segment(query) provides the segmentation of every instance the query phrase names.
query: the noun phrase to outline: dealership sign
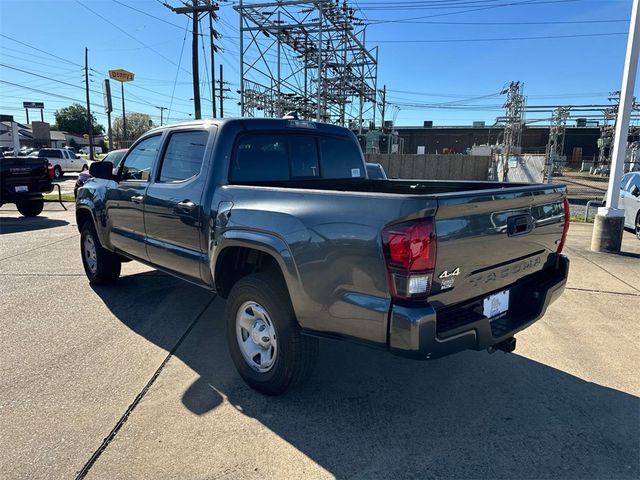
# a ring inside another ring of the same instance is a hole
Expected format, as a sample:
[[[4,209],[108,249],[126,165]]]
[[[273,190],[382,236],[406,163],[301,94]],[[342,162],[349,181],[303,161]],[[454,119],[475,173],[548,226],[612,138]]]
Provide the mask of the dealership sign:
[[[121,82],[128,82],[134,80],[134,73],[127,71],[123,69],[119,69],[115,70],[109,70],[109,77],[114,80]]]

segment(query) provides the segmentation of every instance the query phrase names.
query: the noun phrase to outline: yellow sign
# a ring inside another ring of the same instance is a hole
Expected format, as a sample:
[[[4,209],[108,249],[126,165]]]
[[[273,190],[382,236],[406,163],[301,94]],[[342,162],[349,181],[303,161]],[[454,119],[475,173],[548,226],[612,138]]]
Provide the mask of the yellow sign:
[[[114,80],[121,82],[128,82],[134,80],[134,73],[127,71],[123,69],[119,69],[115,70],[109,70],[109,77]]]

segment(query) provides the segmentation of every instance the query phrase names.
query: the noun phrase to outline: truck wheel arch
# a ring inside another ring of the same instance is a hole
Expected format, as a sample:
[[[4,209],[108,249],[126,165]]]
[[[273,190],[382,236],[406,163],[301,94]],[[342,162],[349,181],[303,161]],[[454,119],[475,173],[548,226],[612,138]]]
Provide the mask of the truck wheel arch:
[[[76,223],[78,231],[80,232],[82,231],[82,227],[87,221],[91,222],[95,224],[93,216],[90,210],[86,208],[78,208],[76,211]]]
[[[274,256],[264,251],[244,246],[227,246],[218,253],[215,265],[214,278],[216,290],[221,297],[226,298],[233,287],[238,281],[244,277],[253,273],[264,272],[269,272],[274,273],[281,277],[284,284],[286,284],[281,268]]]
[[[290,251],[285,241],[277,236],[265,233],[246,230],[226,230],[217,240],[210,253],[210,270],[216,290],[224,299],[235,283],[248,274],[269,269],[274,270],[281,276],[287,288],[295,310],[297,311],[296,302],[302,292],[298,273]],[[248,266],[242,263],[242,259],[250,259]],[[253,267],[257,264],[263,270],[257,270]]]

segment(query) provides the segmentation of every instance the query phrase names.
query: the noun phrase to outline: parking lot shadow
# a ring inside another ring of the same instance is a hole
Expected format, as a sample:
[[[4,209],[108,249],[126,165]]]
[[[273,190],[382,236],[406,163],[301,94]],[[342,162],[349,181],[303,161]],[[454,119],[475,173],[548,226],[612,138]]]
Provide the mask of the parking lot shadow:
[[[317,370],[307,384],[280,397],[266,397],[248,388],[235,372],[227,352],[221,300],[217,298],[174,354],[200,376],[179,398],[192,413],[201,415],[218,407],[225,397],[240,413],[256,419],[337,478],[639,478],[639,448],[640,402],[636,396],[589,382],[568,373],[521,356],[467,352],[431,362],[413,361],[345,342],[322,341]],[[149,325],[144,313],[154,309],[162,296],[178,294],[181,303],[197,301],[205,304],[208,293],[160,274],[144,274],[127,277],[124,281],[146,286],[142,291],[130,288],[95,289],[116,316],[131,329],[170,352],[195,317],[167,320],[177,312],[170,310],[163,313],[164,320]]]
[[[44,216],[38,216],[36,217],[0,217],[0,234],[5,234],[18,233],[28,231],[33,231],[64,226],[70,224],[67,221],[58,219],[51,219]]]

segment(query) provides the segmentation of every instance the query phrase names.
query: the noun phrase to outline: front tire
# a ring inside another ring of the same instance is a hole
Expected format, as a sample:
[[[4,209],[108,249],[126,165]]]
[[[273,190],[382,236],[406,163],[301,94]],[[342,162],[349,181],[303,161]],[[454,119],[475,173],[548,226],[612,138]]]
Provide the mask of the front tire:
[[[637,215],[636,220],[635,231],[637,239],[640,240],[640,210]]]
[[[227,340],[230,354],[238,372],[248,385],[260,392],[269,395],[280,395],[292,386],[302,383],[310,374],[315,366],[318,350],[318,339],[302,335],[294,313],[286,287],[279,274],[266,272],[249,275],[239,280],[232,288],[226,305],[225,316],[227,327]]]
[[[92,223],[88,221],[82,226],[80,241],[82,260],[85,272],[91,284],[98,285],[112,284],[116,282],[120,275],[121,269],[121,262],[118,255],[103,248],[100,243],[94,227]]]
[[[34,217],[38,215],[42,212],[44,205],[44,198],[38,198],[40,199],[24,200],[16,202],[16,206],[19,212],[25,217]]]
[[[63,176],[63,172],[60,166],[58,165],[57,164],[54,168],[54,179],[59,179]]]

